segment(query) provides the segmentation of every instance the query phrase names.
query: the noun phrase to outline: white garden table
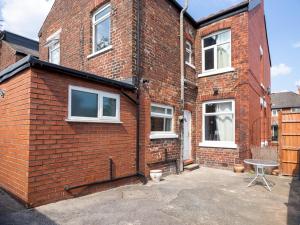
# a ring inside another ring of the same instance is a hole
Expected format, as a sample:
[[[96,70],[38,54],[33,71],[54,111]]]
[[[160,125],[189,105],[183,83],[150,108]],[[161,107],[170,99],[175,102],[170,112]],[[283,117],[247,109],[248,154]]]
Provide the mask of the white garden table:
[[[248,187],[250,187],[259,177],[262,178],[262,179],[266,185],[269,191],[271,191],[270,182],[266,179],[265,174],[264,172],[265,168],[270,167],[277,167],[279,164],[277,162],[269,160],[248,159],[247,159],[243,161],[247,164],[252,165],[256,168],[255,169],[256,175],[252,181],[248,184]]]

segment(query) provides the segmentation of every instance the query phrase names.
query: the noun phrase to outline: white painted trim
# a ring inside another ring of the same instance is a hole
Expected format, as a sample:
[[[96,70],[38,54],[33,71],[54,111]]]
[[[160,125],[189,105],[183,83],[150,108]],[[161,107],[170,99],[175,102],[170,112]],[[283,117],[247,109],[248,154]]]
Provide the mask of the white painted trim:
[[[204,74],[208,74],[213,75],[220,73],[220,72],[217,71],[223,71],[221,70],[227,69],[232,67],[232,39],[231,30],[229,29],[225,29],[211,34],[202,38],[201,42],[202,52],[202,73],[204,77]],[[230,43],[230,63],[228,68],[224,68],[220,69],[217,68],[217,46],[222,45],[227,43]],[[218,35],[225,32],[229,32],[230,39],[229,41],[213,45],[214,46],[204,47],[204,39],[217,35]],[[209,70],[205,70],[205,53],[204,55],[205,50],[209,50],[207,49],[214,49],[214,69]],[[207,76],[209,75],[205,75]]]
[[[93,119],[93,120],[77,119],[67,119],[64,121],[69,122],[70,122],[74,123],[72,122],[85,123],[103,123],[118,124],[122,124],[124,123],[116,120],[100,120],[96,119],[98,120]]]
[[[237,147],[237,145],[231,142],[222,142],[207,141],[199,143],[199,147],[203,147],[216,148],[223,148],[236,149]]]
[[[193,69],[196,69],[196,67],[188,62],[185,62],[185,64]]]
[[[46,40],[46,44],[47,43],[53,40],[54,39],[59,39],[60,38],[60,34],[62,30],[62,28],[61,28],[49,36]]]
[[[235,106],[235,100],[233,99],[226,99],[222,100],[218,100],[203,102],[202,105],[202,143],[199,144],[199,146],[203,147],[207,147],[226,148],[237,148],[237,146],[235,143],[235,135],[236,131],[235,122],[236,115]],[[205,115],[221,115],[223,114],[233,114],[233,142],[215,141],[206,141],[205,138]],[[232,104],[232,110],[231,112],[217,113],[205,113],[205,105],[208,104],[226,103],[227,102],[231,102]]]
[[[211,71],[209,72],[205,72],[201,74],[198,74],[199,79],[200,78],[203,77],[216,75],[230,72],[234,72],[235,70],[235,69],[231,67],[229,68],[225,68],[218,70]]]
[[[110,45],[102,49],[101,50],[91,54],[86,57],[89,59],[101,54],[102,53],[106,52],[112,49],[112,45]]]
[[[186,49],[186,53],[188,53],[189,59],[190,60],[185,62],[188,63],[190,65],[192,65],[192,60],[193,56],[192,58],[193,52],[192,44],[188,41],[186,41],[186,46],[187,44]]]
[[[73,122],[89,122],[108,123],[121,123],[120,120],[120,95],[118,94],[110,93],[98,90],[87,88],[70,85],[69,87],[68,100],[68,117],[66,121]],[[72,90],[76,90],[90,93],[97,94],[98,96],[98,110],[97,117],[80,117],[72,116],[71,114]],[[107,97],[116,99],[116,115],[115,117],[111,117],[103,116],[103,97]]]
[[[151,132],[150,137],[150,139],[175,139],[179,137],[176,133],[164,132]]]

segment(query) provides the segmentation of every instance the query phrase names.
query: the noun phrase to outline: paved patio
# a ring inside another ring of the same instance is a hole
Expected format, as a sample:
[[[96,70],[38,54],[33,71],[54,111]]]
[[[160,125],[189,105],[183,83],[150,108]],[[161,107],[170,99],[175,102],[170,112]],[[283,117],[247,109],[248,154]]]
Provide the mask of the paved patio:
[[[35,225],[46,224],[89,225],[158,225],[162,224],[179,225],[187,224],[194,225],[204,224],[211,225],[219,224],[226,225],[248,225],[253,224],[262,225],[277,224],[300,225],[300,184],[298,180],[285,177],[270,177],[276,184],[272,192],[267,191],[264,187],[259,185],[248,188],[249,174],[235,174],[229,171],[206,168],[200,168],[198,171],[168,176],[161,183],[157,184],[151,182],[146,185],[131,185],[75,199],[68,200],[28,210],[22,208],[4,193],[0,193],[0,225]]]

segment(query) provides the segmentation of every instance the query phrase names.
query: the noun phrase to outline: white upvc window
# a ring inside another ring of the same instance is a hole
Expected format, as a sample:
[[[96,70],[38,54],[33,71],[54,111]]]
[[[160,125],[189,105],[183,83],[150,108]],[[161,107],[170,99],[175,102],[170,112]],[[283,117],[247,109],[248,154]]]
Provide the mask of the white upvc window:
[[[186,41],[186,49],[185,60],[186,64],[191,65],[193,65],[193,53],[192,44],[188,41]]]
[[[291,108],[291,112],[294,113],[300,113],[300,108]]]
[[[48,53],[49,53],[48,57],[48,61],[51,63],[59,65],[60,63],[60,37],[61,29],[54,33],[49,37],[47,38],[46,42],[46,47],[48,47]]]
[[[203,124],[202,131],[203,129],[202,136],[202,143],[200,143],[200,146],[210,147],[231,148],[236,148],[235,139],[235,100],[222,100],[220,101],[212,101],[203,103],[203,119],[202,126]]]
[[[174,112],[173,107],[159,104],[153,104],[155,103],[151,104],[151,133],[150,138],[152,139],[165,138],[176,138],[179,136],[174,133],[173,121],[174,123]]]
[[[111,48],[111,4],[106,4],[106,5],[102,7],[94,13],[92,21],[93,23],[93,54],[95,54],[103,52]]]
[[[202,41],[202,74],[205,75],[205,73],[215,73],[224,72],[232,70],[231,65],[231,31],[229,30],[223,30],[203,38]]]
[[[106,92],[92,89],[74,86],[69,86],[68,117],[68,121],[89,122],[95,122],[120,123],[120,95]]]
[[[280,110],[274,109],[272,111],[272,115],[273,117],[277,117]]]

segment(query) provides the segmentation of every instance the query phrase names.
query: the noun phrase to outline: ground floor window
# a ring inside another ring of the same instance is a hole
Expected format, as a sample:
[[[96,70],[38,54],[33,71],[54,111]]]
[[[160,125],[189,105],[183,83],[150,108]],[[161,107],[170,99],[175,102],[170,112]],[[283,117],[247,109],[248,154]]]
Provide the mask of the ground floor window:
[[[108,121],[113,121],[117,122],[120,121],[120,95],[111,93],[90,89],[80,87],[70,86],[69,89],[69,120],[83,120]]]
[[[278,125],[272,125],[272,141],[273,141],[277,142],[278,140]]]
[[[175,138],[178,136],[174,134],[173,122],[174,112],[173,107],[159,104],[152,103],[154,104],[151,104],[151,138]]]
[[[227,147],[227,145],[233,146],[235,142],[235,104],[234,100],[224,100],[220,101],[215,101],[207,102],[203,103],[203,142],[207,144],[216,145],[216,147],[220,146],[221,147]]]

